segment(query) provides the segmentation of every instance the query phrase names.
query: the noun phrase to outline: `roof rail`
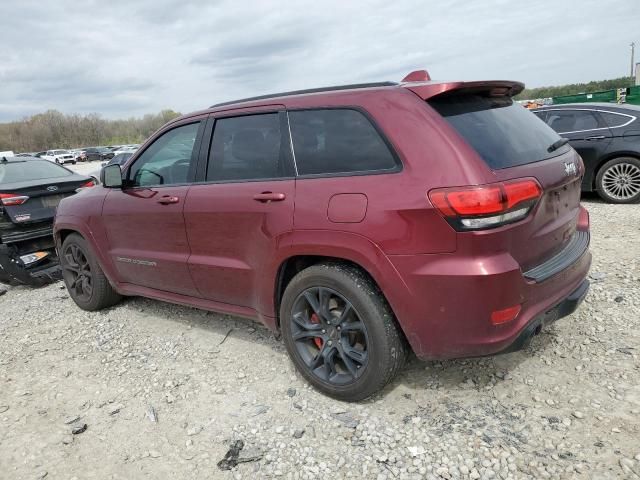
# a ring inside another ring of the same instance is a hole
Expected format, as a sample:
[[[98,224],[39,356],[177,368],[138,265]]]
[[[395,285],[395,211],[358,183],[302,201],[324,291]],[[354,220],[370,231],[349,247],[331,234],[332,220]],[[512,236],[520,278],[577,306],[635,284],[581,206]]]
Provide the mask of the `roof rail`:
[[[378,87],[393,86],[398,85],[398,83],[389,81],[383,82],[365,83],[334,86],[326,87],[292,91],[278,93],[258,96],[224,102],[212,105],[208,108],[214,108],[238,103],[242,103],[280,97],[297,95],[333,91],[356,89]]]

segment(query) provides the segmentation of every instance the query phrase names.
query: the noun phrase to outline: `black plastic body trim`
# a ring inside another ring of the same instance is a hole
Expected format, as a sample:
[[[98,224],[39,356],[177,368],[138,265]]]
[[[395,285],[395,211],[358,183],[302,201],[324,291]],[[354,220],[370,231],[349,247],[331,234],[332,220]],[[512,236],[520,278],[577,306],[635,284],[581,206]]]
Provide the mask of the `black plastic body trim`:
[[[587,295],[589,287],[589,282],[586,278],[576,289],[563,300],[549,310],[540,315],[535,318],[523,329],[514,342],[505,349],[497,353],[498,354],[515,352],[527,347],[530,343],[532,338],[541,331],[542,328],[574,312]]]
[[[50,225],[33,229],[14,230],[6,233],[0,234],[0,241],[4,244],[10,244],[24,241],[38,238],[51,236],[53,233],[53,227],[51,223]]]
[[[559,252],[543,263],[523,273],[526,279],[537,282],[541,282],[551,277],[560,272],[574,263],[584,254],[588,247],[590,239],[590,234],[586,231],[577,230],[574,234],[566,246]]]

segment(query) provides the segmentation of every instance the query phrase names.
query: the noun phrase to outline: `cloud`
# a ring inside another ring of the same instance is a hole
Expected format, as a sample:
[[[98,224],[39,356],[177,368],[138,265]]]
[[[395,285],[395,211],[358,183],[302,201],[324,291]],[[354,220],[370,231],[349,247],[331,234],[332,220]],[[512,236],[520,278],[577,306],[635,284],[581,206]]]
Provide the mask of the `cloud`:
[[[601,2],[594,0],[550,1],[503,0],[434,2],[413,0],[311,1],[266,1],[124,0],[100,1],[58,0],[54,2],[24,0],[2,4],[2,40],[0,44],[0,121],[15,119],[50,108],[70,113],[96,112],[108,117],[129,117],[168,108],[188,112],[221,101],[273,92],[347,83],[401,79],[408,71],[426,67],[435,79],[514,78],[532,87],[618,77],[629,73],[629,44],[637,30],[633,14],[638,0],[613,0],[603,16]]]

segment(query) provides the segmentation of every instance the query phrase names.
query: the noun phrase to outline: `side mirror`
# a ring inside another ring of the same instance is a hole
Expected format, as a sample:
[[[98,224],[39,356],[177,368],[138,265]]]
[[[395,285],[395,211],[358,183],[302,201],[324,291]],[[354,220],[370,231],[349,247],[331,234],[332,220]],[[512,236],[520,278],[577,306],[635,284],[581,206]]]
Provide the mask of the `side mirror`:
[[[103,186],[107,188],[121,188],[123,183],[122,178],[122,173],[119,165],[113,164],[102,168],[100,175],[100,179]]]

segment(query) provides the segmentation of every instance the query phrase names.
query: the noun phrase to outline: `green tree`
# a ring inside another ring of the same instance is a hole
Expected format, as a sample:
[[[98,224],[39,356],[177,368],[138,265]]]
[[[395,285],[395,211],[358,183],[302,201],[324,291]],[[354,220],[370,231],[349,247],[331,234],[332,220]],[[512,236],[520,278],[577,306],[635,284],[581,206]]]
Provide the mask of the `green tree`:
[[[528,89],[526,88],[515,98],[519,100],[530,100],[542,98],[546,98],[565,95],[571,95],[585,93],[591,93],[619,88],[625,88],[633,85],[634,81],[633,77],[622,77],[614,79],[595,81],[585,83],[571,84],[556,86],[543,87]]]

